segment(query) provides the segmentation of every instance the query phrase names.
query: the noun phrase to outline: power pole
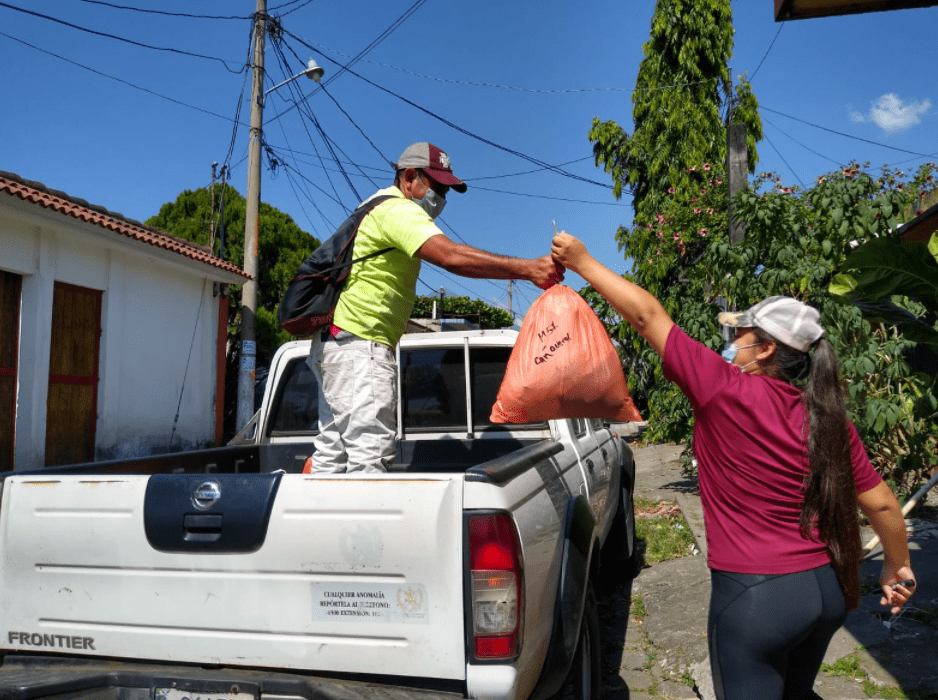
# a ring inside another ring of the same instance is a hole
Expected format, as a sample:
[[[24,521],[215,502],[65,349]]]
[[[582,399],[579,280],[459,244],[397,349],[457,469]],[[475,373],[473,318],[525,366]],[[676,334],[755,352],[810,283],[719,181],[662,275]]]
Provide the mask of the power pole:
[[[257,0],[254,21],[254,55],[252,71],[252,89],[248,173],[244,242],[244,257],[243,270],[251,277],[242,286],[240,367],[238,385],[237,422],[236,429],[241,430],[254,414],[253,404],[256,358],[255,317],[257,306],[258,211],[260,199],[261,149],[262,141],[265,34],[267,17],[265,0]]]
[[[733,196],[745,187],[747,180],[748,163],[747,138],[747,130],[744,124],[732,125],[733,98],[732,91],[732,77],[727,87],[727,97],[728,101],[727,116],[727,156],[726,165],[728,192],[728,197],[731,201]],[[728,235],[731,245],[742,242],[745,236],[745,226],[735,220],[731,204],[728,207]]]
[[[212,169],[211,200],[210,225],[210,248],[214,256],[215,226],[215,212],[214,203],[215,187],[217,162],[212,162]]]
[[[728,195],[730,199],[745,187],[747,181],[748,161],[746,137],[748,133],[744,124],[729,125],[727,132],[727,173]],[[731,205],[728,210],[728,234],[731,245],[744,241],[746,229],[744,225],[736,220]]]

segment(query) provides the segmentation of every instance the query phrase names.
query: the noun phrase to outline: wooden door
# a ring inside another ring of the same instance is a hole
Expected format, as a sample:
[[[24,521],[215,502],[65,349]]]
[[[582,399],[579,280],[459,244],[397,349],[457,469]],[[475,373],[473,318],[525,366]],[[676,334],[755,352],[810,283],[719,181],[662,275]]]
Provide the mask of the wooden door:
[[[56,282],[54,289],[47,412],[45,462],[49,466],[94,460],[98,372],[102,291]]]
[[[0,275],[0,472],[13,470],[16,402],[19,313],[21,285],[21,276],[3,271]]]

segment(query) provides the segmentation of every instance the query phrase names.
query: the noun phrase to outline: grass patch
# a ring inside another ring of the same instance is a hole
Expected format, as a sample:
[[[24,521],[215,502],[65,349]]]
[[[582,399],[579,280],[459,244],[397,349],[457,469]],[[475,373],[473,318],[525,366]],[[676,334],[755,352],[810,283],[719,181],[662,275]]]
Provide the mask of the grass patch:
[[[840,676],[861,682],[865,694],[871,698],[901,699],[902,700],[923,697],[913,691],[907,692],[901,688],[890,686],[878,686],[870,680],[868,675],[861,667],[860,658],[855,652],[838,660],[833,664],[822,664],[820,670],[832,676]]]
[[[633,594],[631,600],[631,613],[634,618],[640,621],[644,619],[647,615],[647,609],[645,608],[642,596]]]
[[[654,564],[686,556],[692,553],[695,544],[691,530],[676,503],[672,501],[657,501],[637,496],[634,501],[636,538],[643,543],[642,555],[646,564]]]
[[[821,670],[830,675],[844,677],[856,680],[858,679],[862,680],[868,677],[867,673],[861,668],[859,656],[855,652],[837,660],[834,664],[822,664]]]
[[[860,659],[858,655],[854,653],[837,660],[834,664],[822,664],[820,670],[832,676],[838,676],[848,678],[862,683],[864,691],[868,697],[874,697],[878,692],[878,687],[870,680],[868,674],[860,667]]]

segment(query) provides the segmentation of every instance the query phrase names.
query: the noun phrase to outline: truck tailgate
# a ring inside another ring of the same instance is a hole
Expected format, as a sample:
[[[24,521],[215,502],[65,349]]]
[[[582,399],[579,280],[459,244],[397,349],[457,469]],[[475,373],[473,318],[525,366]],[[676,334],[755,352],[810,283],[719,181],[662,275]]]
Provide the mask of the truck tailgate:
[[[452,679],[465,678],[462,558],[462,475],[383,475],[315,477],[293,475],[145,476],[10,476],[4,480],[0,513],[0,542],[5,543],[0,570],[0,591],[8,592],[0,609],[0,649],[57,652],[112,657],[341,672],[375,672]],[[260,476],[277,482],[269,496],[269,523],[246,551],[213,550],[211,526],[186,528],[186,517],[225,512],[225,497]],[[220,486],[218,504],[203,511],[188,494],[209,480]],[[187,494],[188,507],[180,507],[153,491],[160,479]],[[144,506],[150,479],[153,483],[146,515]]]

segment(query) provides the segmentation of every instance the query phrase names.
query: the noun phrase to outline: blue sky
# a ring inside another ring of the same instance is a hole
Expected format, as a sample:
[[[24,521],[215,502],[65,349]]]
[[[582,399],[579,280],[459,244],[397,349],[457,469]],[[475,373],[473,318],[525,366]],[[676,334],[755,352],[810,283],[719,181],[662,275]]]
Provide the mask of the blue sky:
[[[358,202],[393,179],[389,165],[410,142],[429,140],[447,151],[469,192],[451,195],[440,225],[450,237],[501,254],[531,257],[548,254],[553,222],[583,239],[602,262],[621,273],[628,267],[613,238],[617,227],[631,222],[631,198],[614,199],[609,178],[593,165],[588,132],[592,118],[612,119],[632,132],[631,96],[654,9],[653,0],[476,1],[268,0],[268,11],[282,20],[286,68],[267,41],[267,89],[302,70],[311,56],[325,69],[325,91],[303,77],[269,94],[264,111],[264,137],[279,165],[262,171],[262,200],[290,214],[301,228],[323,240]],[[0,168],[143,222],[183,191],[209,185],[213,162],[230,164],[230,184],[246,193],[250,81],[245,74],[253,0],[44,0],[4,0],[0,5],[0,53],[5,67],[0,125]],[[773,22],[773,0],[734,0],[733,77],[747,72],[759,101],[767,139],[759,145],[759,171],[776,171],[785,185],[810,185],[818,176],[852,160],[913,170],[922,162],[938,160],[937,7],[783,23]],[[467,295],[504,306],[508,302],[506,282],[461,279],[425,264],[417,292]],[[522,315],[540,291],[526,282],[514,285],[511,308]],[[583,280],[569,273],[566,283],[579,290]],[[339,70],[364,52],[347,73]],[[234,118],[244,89],[237,130]],[[290,105],[306,97],[301,110]]]

